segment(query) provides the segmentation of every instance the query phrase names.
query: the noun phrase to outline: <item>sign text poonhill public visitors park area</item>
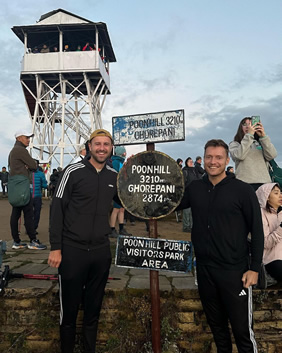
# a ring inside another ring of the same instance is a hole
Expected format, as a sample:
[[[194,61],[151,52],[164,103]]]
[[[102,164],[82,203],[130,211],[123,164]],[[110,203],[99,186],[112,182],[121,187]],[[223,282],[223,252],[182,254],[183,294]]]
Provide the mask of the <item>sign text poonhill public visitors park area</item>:
[[[188,272],[189,266],[189,262],[191,262],[191,242],[187,241],[181,241],[162,239],[158,239],[124,236],[118,236],[116,255],[115,265],[122,267],[130,267],[144,269],[159,270],[181,272]]]

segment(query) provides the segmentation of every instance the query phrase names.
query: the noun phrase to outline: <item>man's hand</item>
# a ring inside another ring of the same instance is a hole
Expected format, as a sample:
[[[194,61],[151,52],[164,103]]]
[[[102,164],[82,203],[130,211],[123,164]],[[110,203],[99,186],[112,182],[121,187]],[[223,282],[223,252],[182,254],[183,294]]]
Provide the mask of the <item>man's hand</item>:
[[[58,268],[60,264],[62,259],[61,250],[54,250],[49,253],[48,263],[51,268],[52,267]]]
[[[243,287],[246,288],[250,288],[248,287],[257,284],[258,278],[258,272],[253,272],[255,271],[248,270],[248,271],[244,273],[242,277]]]

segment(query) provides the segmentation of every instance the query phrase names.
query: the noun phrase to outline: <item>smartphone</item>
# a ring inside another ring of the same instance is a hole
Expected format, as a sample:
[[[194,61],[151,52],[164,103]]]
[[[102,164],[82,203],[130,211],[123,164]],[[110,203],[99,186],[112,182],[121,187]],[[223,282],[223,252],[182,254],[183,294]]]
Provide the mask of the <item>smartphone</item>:
[[[260,116],[253,116],[252,115],[251,120],[252,125],[256,125],[255,124],[260,122]]]

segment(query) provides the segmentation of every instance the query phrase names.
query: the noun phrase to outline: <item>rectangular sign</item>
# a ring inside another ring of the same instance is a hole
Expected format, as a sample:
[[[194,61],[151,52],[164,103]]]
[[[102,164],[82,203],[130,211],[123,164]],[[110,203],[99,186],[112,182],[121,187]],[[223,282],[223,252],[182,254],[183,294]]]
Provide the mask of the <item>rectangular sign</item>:
[[[184,110],[176,110],[174,111],[169,111],[154,113],[143,114],[139,115],[119,116],[113,117],[112,120],[114,145],[126,145],[173,141],[181,141],[185,140],[185,125]]]
[[[120,267],[124,267],[154,270],[158,270],[180,272],[186,272],[191,271],[192,258],[191,247],[191,242],[187,241],[170,240],[164,239],[147,238],[127,236],[119,236],[117,242],[115,265]]]

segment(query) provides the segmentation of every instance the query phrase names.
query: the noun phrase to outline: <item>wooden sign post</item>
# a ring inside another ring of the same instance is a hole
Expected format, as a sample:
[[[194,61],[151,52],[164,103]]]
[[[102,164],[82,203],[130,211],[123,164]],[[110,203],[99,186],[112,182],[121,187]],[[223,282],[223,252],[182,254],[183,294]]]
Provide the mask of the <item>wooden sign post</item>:
[[[154,142],[158,142],[177,141],[185,139],[184,130],[184,110],[173,111],[121,117],[113,117],[113,136],[115,145],[125,145],[147,143],[147,151],[138,154],[128,159],[120,171],[118,177],[118,189],[119,197],[125,209],[138,218],[149,219],[149,237],[158,239],[157,224],[157,219],[165,216],[171,213],[178,205],[182,198],[184,190],[184,182],[181,170],[175,161],[165,154],[155,151]],[[160,324],[160,310],[159,277],[157,270],[150,270],[150,287],[152,319],[152,344],[154,353],[161,353]]]

